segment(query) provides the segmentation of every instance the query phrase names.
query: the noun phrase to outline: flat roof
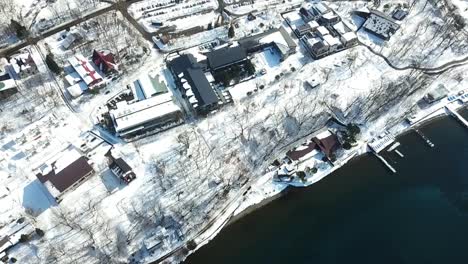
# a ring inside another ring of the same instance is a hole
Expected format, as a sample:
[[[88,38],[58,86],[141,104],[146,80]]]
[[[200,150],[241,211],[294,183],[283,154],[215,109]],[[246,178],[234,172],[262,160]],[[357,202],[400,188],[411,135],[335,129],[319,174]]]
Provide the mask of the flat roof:
[[[124,101],[120,102],[120,104],[118,104],[118,108],[110,111],[115,117],[116,118],[120,118],[129,115],[133,114],[135,112],[141,111],[147,108],[153,107],[153,106],[166,103],[168,102],[172,102],[172,95],[169,93],[165,93],[167,94],[163,94],[149,98],[148,99],[129,104]]]
[[[325,4],[321,3],[314,3],[313,6],[318,12],[322,14],[328,11],[329,9]]]
[[[3,91],[17,87],[16,86],[16,84],[14,80],[12,79],[8,79],[6,80],[0,81],[0,91]]]
[[[319,26],[316,30],[322,35],[326,35],[330,33],[329,32],[327,28],[323,26]]]
[[[371,11],[371,13],[365,22],[363,26],[365,29],[374,33],[387,39],[390,38],[391,34],[397,30],[398,28],[399,30],[399,25],[393,21],[394,20],[390,18],[383,13],[378,11]]]
[[[172,101],[171,94],[168,93],[157,96],[141,101],[131,104],[118,106],[118,108],[109,112],[114,117],[115,123],[115,127],[117,132],[121,132],[155,120],[171,113],[180,112],[180,108]]]
[[[348,26],[347,26],[341,21],[332,26],[338,33],[343,34],[344,34],[351,31]]]
[[[345,41],[349,41],[355,39],[357,39],[357,37],[355,33],[353,32],[347,32],[343,34],[342,37]]]

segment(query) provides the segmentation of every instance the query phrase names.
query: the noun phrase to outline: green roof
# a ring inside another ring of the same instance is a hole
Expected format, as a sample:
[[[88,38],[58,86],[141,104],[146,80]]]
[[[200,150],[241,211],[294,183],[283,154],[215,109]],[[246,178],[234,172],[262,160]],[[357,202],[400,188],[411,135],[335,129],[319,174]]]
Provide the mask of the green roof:
[[[154,79],[152,76],[149,76],[149,78],[156,93],[157,94],[166,93],[168,90],[166,84],[162,81],[160,79],[160,75],[156,75]]]

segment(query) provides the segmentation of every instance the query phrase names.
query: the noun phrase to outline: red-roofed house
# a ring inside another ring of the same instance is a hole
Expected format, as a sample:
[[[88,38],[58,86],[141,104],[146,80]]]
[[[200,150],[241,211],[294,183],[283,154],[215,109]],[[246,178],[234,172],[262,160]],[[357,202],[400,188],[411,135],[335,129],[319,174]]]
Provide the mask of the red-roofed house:
[[[92,60],[97,67],[98,67],[100,71],[106,74],[112,71],[116,70],[116,64],[115,66],[114,56],[111,52],[105,51],[100,51],[94,50],[93,53]]]
[[[318,146],[321,150],[326,156],[326,157],[330,159],[331,155],[340,147],[340,144],[336,135],[327,130],[317,135],[313,140]]]

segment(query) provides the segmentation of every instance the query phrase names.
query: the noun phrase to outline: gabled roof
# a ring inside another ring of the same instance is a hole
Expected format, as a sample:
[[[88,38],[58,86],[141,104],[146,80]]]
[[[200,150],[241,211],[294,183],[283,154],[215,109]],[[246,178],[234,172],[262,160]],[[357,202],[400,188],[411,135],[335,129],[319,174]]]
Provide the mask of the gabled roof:
[[[184,72],[185,70],[189,68],[193,68],[198,66],[195,57],[191,54],[184,54],[179,56],[168,62],[168,65],[176,75],[180,75],[179,74]]]
[[[93,171],[92,167],[89,164],[86,158],[81,156],[76,160],[61,170],[57,174],[54,169],[49,173],[45,175],[38,174],[37,177],[42,183],[49,181],[60,193],[64,191],[84,177]]]
[[[193,55],[189,54],[184,54],[174,59],[168,63],[168,65],[182,83],[182,79],[184,79],[188,82],[183,85],[188,85],[190,89],[193,93],[199,105],[210,105],[219,101],[209,82],[202,69],[202,65],[196,61]]]
[[[240,46],[235,47],[223,48],[215,50],[207,54],[208,64],[212,70],[213,70],[238,62],[245,60],[247,58],[247,54],[244,48]]]
[[[293,150],[288,151],[286,154],[290,159],[295,161],[299,160],[303,157],[310,153],[315,149],[317,145],[315,142],[312,141],[308,143],[308,144],[300,146],[299,148],[296,148]]]
[[[128,164],[126,161],[121,158],[118,158],[114,160],[115,165],[119,167],[123,172],[124,173],[131,171],[132,171],[132,169]]]
[[[52,195],[58,195],[57,191],[61,193],[86,176],[93,172],[93,168],[89,164],[87,158],[83,157],[76,149],[70,146],[56,157],[40,166],[39,171],[35,176],[43,183],[49,182],[54,188],[48,188]]]
[[[340,144],[336,135],[329,132],[330,131],[325,131],[316,136],[313,140],[320,148],[323,153],[328,157],[336,150],[337,150]]]
[[[186,74],[187,80],[190,84],[193,89],[192,90],[197,100],[202,105],[209,105],[215,103],[219,101],[205,75],[201,69],[187,69]]]

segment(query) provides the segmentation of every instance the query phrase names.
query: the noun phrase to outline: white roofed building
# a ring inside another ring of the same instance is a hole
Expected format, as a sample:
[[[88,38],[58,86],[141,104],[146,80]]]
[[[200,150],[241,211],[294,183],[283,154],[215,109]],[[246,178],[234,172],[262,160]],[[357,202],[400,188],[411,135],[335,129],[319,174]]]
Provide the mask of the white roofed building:
[[[117,109],[112,110],[109,112],[113,122],[116,133],[122,137],[130,137],[146,133],[151,130],[161,131],[182,123],[183,121],[183,115],[180,107],[173,102],[172,95],[169,91],[155,96],[132,103],[126,101],[118,102],[116,105]]]
[[[365,30],[385,40],[389,40],[391,36],[398,30],[400,26],[391,18],[386,15],[386,14],[376,10],[372,10],[369,16],[363,26]]]
[[[344,46],[350,47],[351,46],[355,45],[358,41],[357,35],[353,32],[347,32],[342,35],[341,35],[340,39]]]
[[[342,45],[340,41],[337,37],[334,37],[330,35],[325,35],[323,38],[323,40],[327,43],[328,43],[330,53],[331,52],[335,51]]]
[[[318,31],[316,32],[320,35],[319,36],[323,38],[325,35],[329,35],[329,31],[326,27],[322,26],[319,26],[316,31]]]

